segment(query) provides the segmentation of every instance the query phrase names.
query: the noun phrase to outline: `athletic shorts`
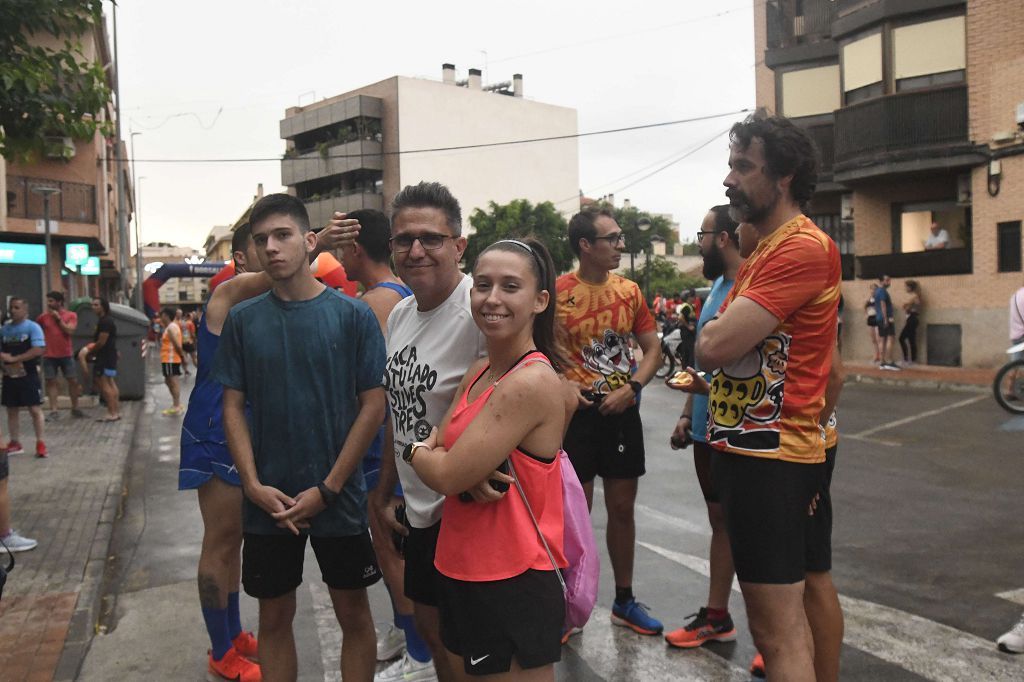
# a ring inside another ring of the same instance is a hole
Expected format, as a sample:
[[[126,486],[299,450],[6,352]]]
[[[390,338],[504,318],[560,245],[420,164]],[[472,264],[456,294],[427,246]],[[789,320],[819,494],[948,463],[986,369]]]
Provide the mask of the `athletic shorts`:
[[[283,596],[295,590],[302,582],[304,556],[307,534],[264,535],[245,533],[242,550],[242,583],[247,595],[259,599],[269,599]],[[333,589],[350,590],[363,589],[379,581],[381,577],[368,530],[358,535],[339,537],[309,537],[321,571],[323,582]]]
[[[890,323],[879,323],[878,326],[878,333],[880,337],[886,337],[895,336],[895,325]]]
[[[226,444],[221,444],[210,442],[196,442],[189,444],[181,444],[180,455],[178,490],[198,489],[214,476],[229,484],[237,487],[241,486],[240,479]]]
[[[714,489],[711,472],[711,461],[716,450],[705,442],[697,441],[693,441],[692,448],[693,446],[694,465],[700,487],[704,498],[707,503],[718,503],[719,499]]]
[[[0,481],[6,480],[9,476],[9,463],[8,456],[5,450],[0,450]]]
[[[763,584],[793,584],[804,580],[810,558],[807,543],[809,518],[807,509],[815,495],[822,490],[826,463],[803,464],[716,451],[712,459],[712,474],[715,490],[723,506],[736,574],[740,581]]]
[[[181,363],[161,363],[162,375],[166,378],[173,376],[179,376],[182,374],[181,369]]]
[[[0,398],[0,404],[6,407],[29,407],[43,404],[43,394],[39,374],[30,374],[23,377],[3,377]]]
[[[195,352],[196,348],[194,344],[190,342],[184,342],[182,345],[182,349],[185,353],[189,353]]]
[[[876,327],[878,326],[876,317],[875,316],[871,316],[867,318],[867,326],[872,327]]]
[[[645,454],[642,423],[638,406],[634,405],[619,415],[601,415],[596,406],[577,411],[574,415],[564,438],[563,448],[567,453],[581,483],[591,482],[596,476],[615,479],[635,479],[645,474]]]
[[[821,486],[815,512],[808,520],[807,541],[807,559],[806,570],[816,572],[831,571],[831,562],[833,515],[830,488],[836,458],[837,446],[826,449],[826,456],[824,480]]]
[[[58,371],[67,379],[74,379],[77,375],[76,364],[72,357],[63,357],[57,358],[43,357],[42,361],[43,375],[46,380],[56,380]]]
[[[404,583],[405,596],[413,601],[424,605],[437,607],[439,603],[439,581],[441,576],[434,564],[434,560],[441,522],[439,521],[432,526],[424,529],[407,526],[409,533],[405,540],[404,556],[405,560]]]
[[[561,631],[564,619],[565,606],[562,588],[554,571],[529,570],[510,579],[484,582],[465,582],[441,575],[440,634],[445,648],[462,657],[466,675],[485,675],[510,672],[513,657],[524,670],[557,663],[561,657]]]
[[[98,377],[101,376],[113,378],[117,376],[116,366],[111,367],[103,365],[97,362],[93,368],[93,374]]]

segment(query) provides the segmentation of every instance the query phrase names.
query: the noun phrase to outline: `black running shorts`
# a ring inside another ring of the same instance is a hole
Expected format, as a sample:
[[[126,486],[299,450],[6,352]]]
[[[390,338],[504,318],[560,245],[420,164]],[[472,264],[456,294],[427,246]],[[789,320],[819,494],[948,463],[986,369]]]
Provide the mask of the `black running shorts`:
[[[592,481],[596,476],[615,479],[635,479],[645,474],[645,453],[642,423],[638,406],[634,405],[618,415],[601,415],[596,406],[577,411],[574,415],[564,438],[563,446],[581,482],[586,483]]]
[[[406,597],[417,603],[435,607],[439,606],[439,583],[440,575],[434,564],[434,560],[441,522],[439,521],[433,526],[423,529],[409,527],[409,534],[406,539],[404,551],[405,556],[404,589]]]
[[[740,581],[765,584],[792,584],[802,581],[808,568],[809,555],[807,541],[809,523],[808,508],[816,493],[821,492],[826,463],[804,464],[715,451],[712,460],[712,478],[725,514],[736,574]]]
[[[302,582],[304,556],[307,534],[264,535],[245,533],[242,551],[242,581],[246,594],[257,599],[277,598],[295,590]],[[359,535],[338,537],[309,537],[318,562],[324,584],[333,589],[348,590],[363,589],[377,582],[381,577],[368,530]]]
[[[28,374],[22,377],[3,377],[0,389],[0,404],[6,407],[29,407],[43,404],[42,385],[38,374]]]
[[[161,363],[162,375],[166,378],[173,376],[181,376],[181,363]]]
[[[711,461],[715,449],[710,445],[705,442],[697,441],[692,442],[695,469],[700,487],[706,503],[718,503],[719,501],[713,485],[711,471]]]
[[[833,513],[830,489],[833,472],[835,465],[837,446],[826,449],[826,456],[824,480],[820,490],[815,512],[809,519],[807,535],[807,558],[806,571],[823,572],[831,570]]]
[[[469,675],[485,675],[510,672],[513,656],[521,668],[527,669],[540,667],[558,662],[561,654],[561,630],[564,620],[565,606],[563,592],[554,571],[529,570],[510,579],[484,582],[468,582],[440,576],[441,594],[440,613],[442,642],[448,650],[463,658],[465,672]]]

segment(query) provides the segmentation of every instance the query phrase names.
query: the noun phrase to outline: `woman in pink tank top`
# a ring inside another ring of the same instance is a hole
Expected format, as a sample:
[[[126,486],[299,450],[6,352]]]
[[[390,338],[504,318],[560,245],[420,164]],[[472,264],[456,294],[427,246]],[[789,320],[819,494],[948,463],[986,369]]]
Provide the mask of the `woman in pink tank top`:
[[[474,320],[486,338],[488,355],[469,369],[440,428],[423,443],[409,445],[404,455],[425,483],[446,496],[434,562],[442,578],[440,607],[442,640],[455,668],[473,676],[508,674],[523,680],[554,680],[554,663],[560,659],[564,598],[553,564],[564,568],[561,466],[557,457],[570,403],[557,370],[564,360],[554,332],[554,267],[547,249],[537,241],[500,240],[483,251],[475,262],[471,306]],[[524,502],[507,470],[510,464],[528,502]]]

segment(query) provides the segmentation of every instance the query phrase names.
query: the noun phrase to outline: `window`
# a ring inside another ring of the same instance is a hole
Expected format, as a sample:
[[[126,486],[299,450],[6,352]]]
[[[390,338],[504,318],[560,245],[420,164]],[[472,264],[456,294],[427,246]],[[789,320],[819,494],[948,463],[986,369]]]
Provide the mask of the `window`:
[[[178,302],[185,302],[189,300],[188,294],[188,290],[178,290]]]
[[[854,239],[853,235],[854,225],[852,220],[841,220],[839,214],[809,215],[813,222],[835,242],[841,255],[854,254]]]
[[[839,65],[831,65],[784,72],[781,76],[782,111],[785,116],[792,118],[831,113],[840,107]]]
[[[971,236],[971,220],[969,207],[961,206],[953,202],[932,202],[917,204],[906,204],[896,207],[894,230],[894,252],[900,253],[925,252],[925,243],[932,234],[931,227],[933,223],[937,224],[940,231],[945,231],[949,238],[946,249],[963,249],[969,246]]]
[[[882,33],[874,33],[842,46],[842,78],[846,104],[883,94],[884,90],[882,59]]]
[[[998,272],[1020,272],[1022,268],[1022,247],[1021,221],[997,223],[997,256]]]
[[[963,82],[966,64],[965,16],[956,16],[937,20],[897,27],[892,30],[893,50],[893,77],[897,91],[902,91],[954,83]]]

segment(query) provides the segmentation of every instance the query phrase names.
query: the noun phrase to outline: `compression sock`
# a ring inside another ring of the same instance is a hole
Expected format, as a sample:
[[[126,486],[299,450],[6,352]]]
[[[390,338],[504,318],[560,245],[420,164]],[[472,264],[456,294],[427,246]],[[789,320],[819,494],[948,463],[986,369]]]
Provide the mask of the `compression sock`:
[[[431,656],[430,649],[418,633],[415,624],[413,615],[402,615],[398,614],[396,618],[396,622],[405,633],[406,639],[406,649],[410,657],[418,662],[423,663],[431,660]]]
[[[242,628],[240,620],[239,592],[229,592],[228,596],[227,615],[227,621],[228,633],[232,641],[242,632]]]
[[[214,660],[220,661],[232,646],[232,639],[228,633],[228,609],[205,608],[201,609],[211,643],[211,653]]]
[[[615,602],[621,605],[623,605],[634,599],[634,597],[631,586],[625,587],[615,586]]]

